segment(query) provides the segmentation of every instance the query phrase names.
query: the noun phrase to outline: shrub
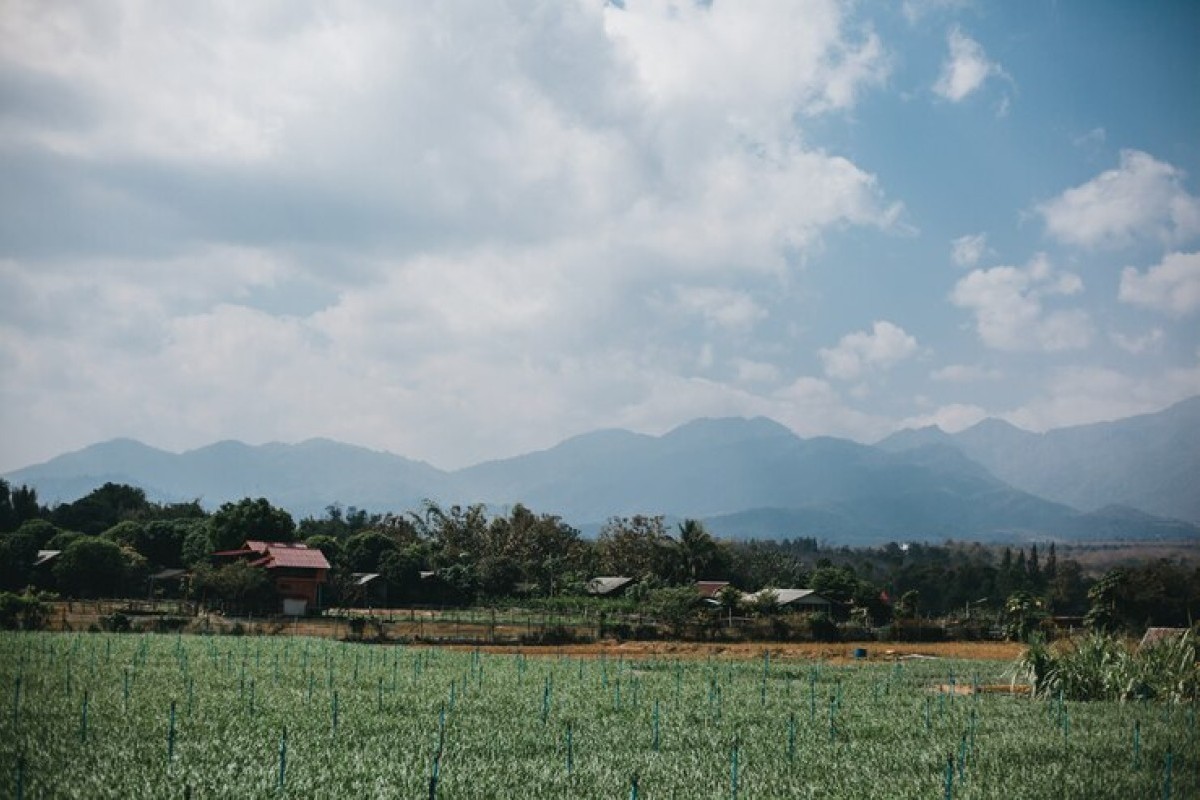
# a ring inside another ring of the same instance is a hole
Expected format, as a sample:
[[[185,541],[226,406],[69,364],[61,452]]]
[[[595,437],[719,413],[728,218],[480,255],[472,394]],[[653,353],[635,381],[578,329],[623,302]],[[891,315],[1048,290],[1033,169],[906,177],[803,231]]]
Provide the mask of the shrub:
[[[832,616],[826,612],[814,612],[808,619],[808,625],[811,637],[816,641],[825,642],[838,642],[839,636],[837,625]]]
[[[1035,696],[1071,700],[1116,700],[1157,699],[1179,702],[1195,701],[1200,695],[1200,668],[1197,664],[1197,638],[1191,631],[1182,636],[1138,651],[1131,651],[1125,642],[1109,634],[1097,633],[1048,646],[1037,636],[1015,666],[1015,676],[1030,681]]]
[[[0,628],[8,630],[39,630],[45,627],[49,614],[49,609],[40,594],[0,592]]]
[[[116,612],[101,617],[100,624],[103,630],[110,632],[129,632],[132,627],[130,617],[121,612]]]

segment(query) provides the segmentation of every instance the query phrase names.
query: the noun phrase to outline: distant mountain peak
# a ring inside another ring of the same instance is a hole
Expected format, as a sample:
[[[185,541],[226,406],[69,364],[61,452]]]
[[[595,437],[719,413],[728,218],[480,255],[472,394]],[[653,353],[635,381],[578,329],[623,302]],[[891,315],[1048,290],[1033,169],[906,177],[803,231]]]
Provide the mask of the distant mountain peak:
[[[722,440],[779,437],[796,438],[795,433],[781,423],[764,416],[749,417],[711,417],[699,418],[685,423],[664,434],[663,439],[704,438],[713,438]]]

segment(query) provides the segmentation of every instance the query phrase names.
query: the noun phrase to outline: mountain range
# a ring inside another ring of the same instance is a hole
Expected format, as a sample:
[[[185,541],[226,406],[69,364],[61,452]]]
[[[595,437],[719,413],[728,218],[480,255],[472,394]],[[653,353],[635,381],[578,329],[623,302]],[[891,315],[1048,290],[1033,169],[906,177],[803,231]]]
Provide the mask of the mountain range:
[[[610,517],[642,513],[703,519],[715,534],[733,538],[809,537],[855,544],[894,540],[1187,538],[1200,536],[1200,396],[1157,413],[1037,434],[991,419],[953,435],[936,428],[901,431],[872,446],[830,437],[801,438],[772,419],[697,419],[659,437],[608,429],[571,438],[550,449],[449,471],[396,455],[322,439],[256,446],[228,441],[174,455],[127,438],[101,443],[3,476],[12,484],[36,487],[43,503],[69,502],[107,481],[137,485],[158,502],[198,499],[207,507],[249,496],[264,496],[298,516],[319,515],[333,502],[378,512],[413,510],[427,497],[443,503],[486,503],[497,509],[520,502],[538,512],[553,513],[588,532]]]

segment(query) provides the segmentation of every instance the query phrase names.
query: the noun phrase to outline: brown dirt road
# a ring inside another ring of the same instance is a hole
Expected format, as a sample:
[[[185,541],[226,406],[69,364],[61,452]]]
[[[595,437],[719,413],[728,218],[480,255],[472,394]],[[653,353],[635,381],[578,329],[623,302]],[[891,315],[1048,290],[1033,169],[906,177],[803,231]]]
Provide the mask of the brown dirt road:
[[[1009,642],[869,643],[702,643],[669,641],[647,642],[627,642],[605,641],[593,644],[553,646],[479,646],[480,652],[552,656],[627,658],[635,659],[656,657],[704,659],[713,658],[740,660],[760,658],[764,652],[770,652],[772,659],[845,663],[857,661],[853,656],[854,649],[862,648],[867,652],[866,661],[889,661],[912,656],[921,657],[1012,661],[1024,651],[1024,645]],[[457,649],[475,650],[475,646],[451,646]]]

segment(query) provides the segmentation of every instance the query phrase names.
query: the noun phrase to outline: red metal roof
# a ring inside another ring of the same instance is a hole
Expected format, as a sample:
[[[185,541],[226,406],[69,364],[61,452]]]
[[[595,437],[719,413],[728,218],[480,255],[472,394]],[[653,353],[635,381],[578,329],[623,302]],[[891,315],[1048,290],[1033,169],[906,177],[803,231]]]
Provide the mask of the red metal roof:
[[[268,545],[267,551],[271,563],[267,564],[267,569],[280,567],[287,568],[330,569],[330,565],[321,550],[300,545],[278,545],[273,543]]]
[[[320,549],[310,548],[302,543],[292,542],[288,543],[247,540],[241,550],[225,551],[212,554],[216,556],[254,555],[261,556],[250,562],[253,566],[259,566],[267,568],[331,569],[330,565]]]

